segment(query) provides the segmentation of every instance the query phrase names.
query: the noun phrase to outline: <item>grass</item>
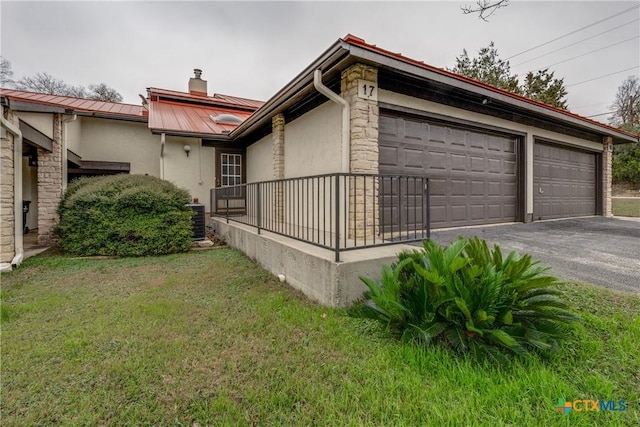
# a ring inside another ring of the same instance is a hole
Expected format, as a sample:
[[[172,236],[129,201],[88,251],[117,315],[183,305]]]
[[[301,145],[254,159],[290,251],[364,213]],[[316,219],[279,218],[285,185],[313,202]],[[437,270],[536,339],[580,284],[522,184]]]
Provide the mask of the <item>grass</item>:
[[[617,216],[621,216],[640,217],[640,197],[634,199],[628,198],[612,198],[612,209],[613,215]]]
[[[573,337],[552,360],[518,359],[500,367],[455,357],[441,347],[423,349],[391,340],[373,323],[348,317],[344,310],[319,307],[281,284],[237,251],[221,249],[160,257],[101,260],[68,258],[49,254],[27,260],[17,271],[2,276],[2,367],[2,425],[399,425],[469,426],[478,425],[613,426],[640,425],[640,296],[576,283],[564,285],[568,296],[585,320]],[[559,399],[627,399],[632,406],[625,412],[570,412],[565,416],[553,409]]]

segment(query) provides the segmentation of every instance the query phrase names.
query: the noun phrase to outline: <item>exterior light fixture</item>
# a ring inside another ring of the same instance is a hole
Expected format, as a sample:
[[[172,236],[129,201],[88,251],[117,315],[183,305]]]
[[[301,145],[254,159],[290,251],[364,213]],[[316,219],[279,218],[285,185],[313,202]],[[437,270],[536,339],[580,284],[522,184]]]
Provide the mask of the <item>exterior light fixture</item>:
[[[185,145],[184,144],[183,149],[185,152],[187,156],[188,158],[189,156],[189,154],[191,150],[191,146],[189,145]]]

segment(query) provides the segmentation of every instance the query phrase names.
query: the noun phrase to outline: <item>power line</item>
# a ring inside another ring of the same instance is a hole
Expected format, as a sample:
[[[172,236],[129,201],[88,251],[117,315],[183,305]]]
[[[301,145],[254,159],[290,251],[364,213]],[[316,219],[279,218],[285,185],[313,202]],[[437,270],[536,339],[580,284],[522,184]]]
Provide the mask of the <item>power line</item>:
[[[614,46],[630,41],[636,39],[640,38],[640,36],[636,36],[631,38],[630,38],[598,49],[592,50],[583,54],[579,55],[557,62],[548,65],[544,67],[539,68],[541,69],[546,69],[552,66],[567,62],[596,52],[601,51]]]
[[[628,71],[635,69],[640,68],[640,66],[635,66],[627,69],[614,72],[604,75],[593,78],[579,82],[564,86],[566,88],[578,85],[596,80],[610,76]]]
[[[593,23],[572,31],[561,36],[555,38],[551,40],[538,45],[513,55],[505,59],[506,60],[516,57],[556,41],[591,27],[603,22],[632,10],[640,7],[640,5],[636,5],[632,7],[624,10],[608,17],[602,19]]]
[[[562,47],[528,60],[518,63],[512,67],[516,67],[521,65],[535,60],[551,54],[580,43],[597,37],[601,35],[612,31],[617,29],[635,22],[640,21],[640,18],[634,20],[602,32],[597,34]]]
[[[603,113],[596,114],[588,116],[585,117],[587,118],[591,118],[601,116],[608,115],[612,114],[617,113],[617,110],[613,110],[615,111],[611,111]]]

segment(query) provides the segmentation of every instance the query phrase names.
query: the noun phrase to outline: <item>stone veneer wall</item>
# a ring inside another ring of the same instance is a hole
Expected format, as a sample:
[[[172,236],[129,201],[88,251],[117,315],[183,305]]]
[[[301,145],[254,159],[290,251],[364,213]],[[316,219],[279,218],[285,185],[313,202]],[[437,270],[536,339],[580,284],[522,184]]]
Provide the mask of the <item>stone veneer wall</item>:
[[[14,143],[14,136],[3,129],[0,144],[0,262],[5,263],[10,263],[15,254],[15,244],[14,231],[15,223],[14,200],[14,161],[13,157]],[[19,123],[17,115],[12,110],[3,110],[6,119],[18,127]]]
[[[53,114],[53,152],[47,152],[38,147],[38,166],[37,170],[38,184],[38,245],[49,245],[55,242],[53,231],[59,220],[57,212],[57,209],[62,196],[62,183],[63,179],[62,164],[62,114]]]
[[[362,79],[377,84],[378,78],[378,70],[371,66],[360,64],[354,64],[341,73],[341,95],[350,105],[350,173],[356,173],[379,174],[378,162],[379,160],[378,139],[379,109],[377,101],[358,97],[358,81]],[[378,204],[378,182],[374,179],[357,178],[351,177],[349,185],[349,238],[359,240],[364,238],[371,239],[373,235],[378,233],[378,224],[373,220],[377,216]]]
[[[613,216],[612,211],[612,169],[613,147],[613,142],[611,137],[604,137],[603,141],[602,168],[603,166],[602,177],[603,180],[602,185],[603,209],[601,214],[605,217],[609,217]]]
[[[285,159],[284,155],[285,145],[285,118],[283,114],[278,114],[272,118],[272,145],[273,167],[273,175],[274,179],[283,179],[285,174]],[[275,211],[274,216],[276,222],[280,223],[284,222],[284,208],[285,202],[284,187],[283,183],[278,183],[274,190],[275,201],[274,206]]]

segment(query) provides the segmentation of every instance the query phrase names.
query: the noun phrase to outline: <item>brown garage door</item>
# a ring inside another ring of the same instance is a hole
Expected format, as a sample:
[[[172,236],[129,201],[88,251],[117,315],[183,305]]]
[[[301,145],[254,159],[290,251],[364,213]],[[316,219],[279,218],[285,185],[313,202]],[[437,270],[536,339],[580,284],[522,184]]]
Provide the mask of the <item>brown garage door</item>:
[[[596,170],[597,158],[596,154],[545,143],[537,142],[534,145],[534,219],[546,219],[592,215],[596,214],[596,182],[597,174]]]
[[[431,184],[431,226],[436,228],[516,221],[517,193],[516,150],[518,138],[501,135],[414,118],[381,115],[379,131],[379,168],[381,174],[416,174],[429,176]]]

